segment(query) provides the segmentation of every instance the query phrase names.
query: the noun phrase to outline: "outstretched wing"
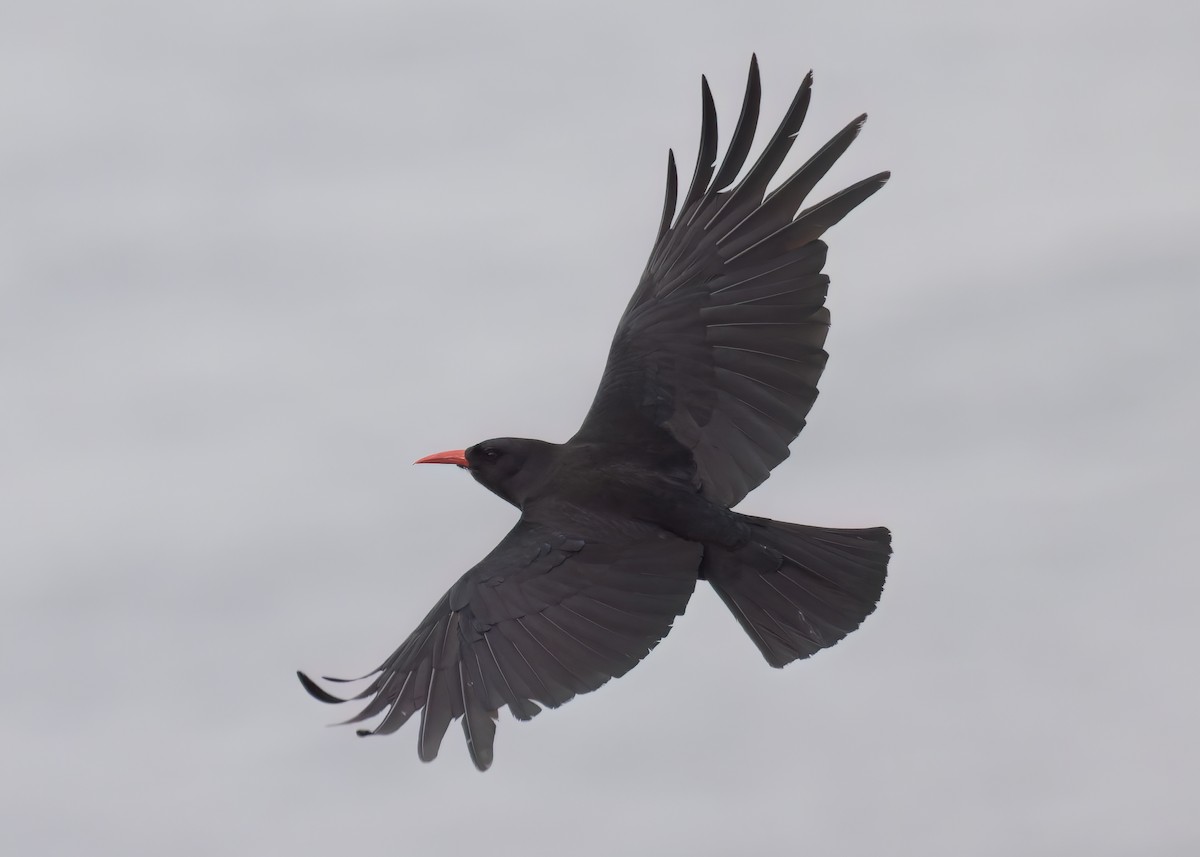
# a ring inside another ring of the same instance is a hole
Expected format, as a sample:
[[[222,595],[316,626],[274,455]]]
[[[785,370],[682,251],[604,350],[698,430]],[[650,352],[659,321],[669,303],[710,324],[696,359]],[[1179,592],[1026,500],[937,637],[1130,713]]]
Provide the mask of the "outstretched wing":
[[[418,753],[423,762],[435,759],[450,721],[461,717],[471,757],[481,771],[491,766],[497,710],[506,705],[517,719],[530,719],[545,706],[556,707],[629,671],[667,634],[675,617],[683,612],[695,585],[702,548],[653,527],[629,522],[606,524],[593,521],[584,535],[576,525],[555,526],[522,519],[495,549],[456,583],[401,646],[372,674],[377,677],[355,698],[371,700],[348,724],[384,715],[373,730],[360,730],[360,735],[393,733],[420,710]],[[301,672],[299,678],[311,695],[324,702],[347,701],[328,693]]]
[[[856,118],[774,191],[767,192],[803,121],[811,95],[811,72],[804,80],[782,122],[753,167],[734,185],[750,150],[759,113],[760,85],[757,61],[752,59],[743,110],[716,178],[717,118],[707,82],[702,79],[703,121],[695,175],[675,217],[677,183],[673,154],[669,156],[667,189],[661,225],[647,268],[618,326],[596,397],[576,440],[644,440],[665,429],[693,453],[703,495],[731,507],[769,476],[771,469],[785,458],[817,395],[817,384],[827,360],[824,344],[829,322],[825,301],[829,278],[821,273],[827,250],[819,236],[886,183],[888,172],[865,179],[797,213],[810,191],[855,138],[866,117]]]

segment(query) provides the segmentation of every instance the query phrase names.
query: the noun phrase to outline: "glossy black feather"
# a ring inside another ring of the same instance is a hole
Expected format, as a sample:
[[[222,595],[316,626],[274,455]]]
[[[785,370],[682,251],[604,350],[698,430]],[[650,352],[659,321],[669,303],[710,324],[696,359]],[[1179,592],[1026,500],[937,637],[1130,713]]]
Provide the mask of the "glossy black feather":
[[[745,163],[753,143],[761,104],[761,85],[757,57],[752,56],[744,99],[738,121],[728,149],[718,172],[711,185],[710,192],[721,191],[728,187],[737,177]]]
[[[721,205],[715,208],[711,219],[703,224],[706,229],[710,229],[719,221],[735,224],[746,213],[761,204],[770,183],[782,165],[806,116],[811,100],[812,74],[811,70],[803,80],[781,122],[751,169],[738,185],[721,201]]]
[[[697,157],[692,180],[682,206],[683,212],[688,212],[706,191],[714,171],[718,144],[718,129],[716,109],[707,79],[702,76],[702,128]]]
[[[764,202],[737,224],[728,235],[719,240],[723,253],[732,254],[776,230],[780,223],[791,220],[799,210],[808,195],[858,135],[867,117],[863,114],[851,122],[780,186],[765,197]]]
[[[817,384],[827,358],[823,348],[830,318],[824,304],[829,279],[820,274],[825,258],[824,232],[884,184],[887,173],[862,181],[795,215],[802,202],[860,131],[865,115],[851,122],[770,195],[765,192],[794,142],[811,100],[811,74],[805,78],[777,130],[750,170],[731,190],[721,190],[740,170],[750,148],[759,102],[757,63],[752,63],[740,120],[722,167],[708,186],[715,151],[717,122],[705,83],[701,141],[695,177],[671,227],[661,231],[642,279],[618,326],[595,400],[574,441],[625,440],[643,443],[664,429],[695,461],[695,482],[707,499],[730,507],[769,476],[801,429],[817,394]],[[792,362],[731,358],[727,349],[774,354]]]
[[[419,712],[418,749],[421,760],[434,760],[450,723],[461,716],[473,760],[482,771],[492,763],[495,728],[489,713],[507,705],[520,720],[535,716],[541,706],[555,707],[628,671],[659,642],[686,605],[696,582],[702,547],[645,525],[633,528],[639,538],[621,540],[619,534],[631,531],[627,525],[611,532],[609,539],[523,519],[491,554],[463,577],[417,629],[380,668],[373,699],[352,721],[385,715],[370,735],[392,733]],[[305,689],[322,701],[339,701],[302,674]]]
[[[659,228],[657,234],[656,241],[660,241],[670,227],[674,215],[678,188],[678,182],[676,166],[673,151],[669,149],[668,154],[667,177],[663,208]]]
[[[883,527],[853,530],[812,527],[747,517],[755,538],[737,551],[714,550],[707,553],[701,571],[772,667],[780,667],[839,642],[874,611],[882,591],[891,550],[889,532]]]

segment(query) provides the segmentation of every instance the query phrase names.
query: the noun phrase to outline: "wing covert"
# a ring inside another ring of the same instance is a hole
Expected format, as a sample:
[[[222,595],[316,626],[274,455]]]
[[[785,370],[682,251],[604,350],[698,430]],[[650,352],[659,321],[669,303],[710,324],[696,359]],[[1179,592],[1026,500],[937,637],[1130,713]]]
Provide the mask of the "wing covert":
[[[756,58],[752,59],[742,111],[722,164],[713,176],[717,147],[717,120],[707,82],[702,79],[703,111],[701,142],[695,174],[677,214],[674,157],[669,158],[666,200],[658,236],[645,271],[617,327],[596,397],[575,439],[582,441],[643,440],[664,429],[693,454],[703,495],[731,507],[770,475],[803,427],[827,359],[824,347],[830,314],[824,305],[829,279],[822,273],[827,249],[820,236],[884,184],[890,174],[877,174],[797,213],[809,193],[858,134],[866,115],[856,118],[771,193],[767,193],[805,117],[811,96],[811,72],[804,80],[777,130],[751,169],[734,185],[750,151],[758,118],[761,88]]]

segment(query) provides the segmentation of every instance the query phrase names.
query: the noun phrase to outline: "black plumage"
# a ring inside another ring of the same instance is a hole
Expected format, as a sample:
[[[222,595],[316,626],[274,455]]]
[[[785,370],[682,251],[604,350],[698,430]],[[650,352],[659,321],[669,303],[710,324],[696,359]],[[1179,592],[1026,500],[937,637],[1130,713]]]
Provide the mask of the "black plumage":
[[[836,643],[872,613],[882,591],[891,546],[887,529],[833,529],[782,523],[730,511],[786,457],[816,397],[828,324],[824,232],[882,186],[889,173],[879,173],[800,211],[812,189],[859,133],[866,116],[857,117],[771,193],[767,194],[810,105],[812,76],[806,76],[777,131],[740,181],[758,122],[761,90],[757,62],[752,60],[741,115],[719,168],[716,111],[707,81],[702,79],[702,129],[695,172],[680,205],[674,155],[670,153],[662,220],[647,266],[617,328],[596,397],[578,433],[565,444],[504,437],[421,460],[464,466],[482,484],[522,511],[517,525],[494,550],[454,585],[355,698],[368,701],[351,723],[382,717],[375,727],[359,734],[388,734],[419,712],[419,758],[433,760],[451,721],[461,719],[472,760],[483,771],[491,764],[499,708],[524,721],[629,671],[665,636],[701,578],[709,582],[771,665],[780,666]],[[300,673],[303,686],[321,702],[343,702]]]

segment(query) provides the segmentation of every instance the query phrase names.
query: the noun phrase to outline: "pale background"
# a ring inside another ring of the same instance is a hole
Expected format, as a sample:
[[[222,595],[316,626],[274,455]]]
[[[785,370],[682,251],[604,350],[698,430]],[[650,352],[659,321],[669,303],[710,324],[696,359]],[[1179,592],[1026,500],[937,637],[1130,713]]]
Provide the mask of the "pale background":
[[[488,3],[194,2],[0,4],[0,820],[0,852],[17,855],[641,854],[1004,855],[1195,855],[1200,848],[1197,653],[1198,312],[1200,6],[1193,3],[810,3]],[[817,86],[794,164],[861,110],[872,119],[823,189],[890,167],[894,181],[830,234],[833,326],[822,395],[792,457],[742,508],[793,522],[892,526],[897,554],[879,613],[838,648],[781,672],[769,669],[712,593],[702,589],[665,644],[626,678],[525,725],[502,720],[493,771],[476,774],[454,726],[435,765],[417,762],[414,728],[368,742],[324,725],[342,714],[305,697],[292,670],[351,675],[373,667],[511,524],[514,512],[454,469],[409,467],[419,455],[507,433],[566,440],[588,406],[614,324],[642,268],[658,218],[665,152],[674,145],[686,177],[698,135],[700,73],[711,79],[728,139],[752,50],[763,62],[765,123],[775,122],[810,66]]]

